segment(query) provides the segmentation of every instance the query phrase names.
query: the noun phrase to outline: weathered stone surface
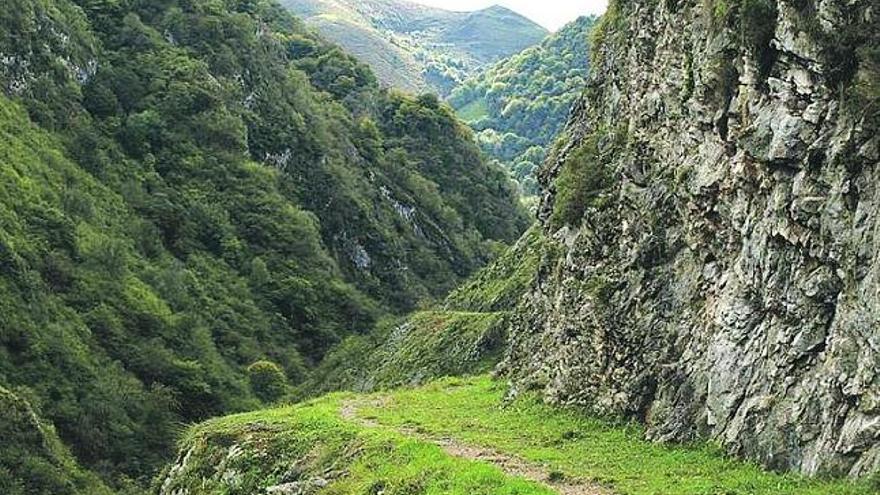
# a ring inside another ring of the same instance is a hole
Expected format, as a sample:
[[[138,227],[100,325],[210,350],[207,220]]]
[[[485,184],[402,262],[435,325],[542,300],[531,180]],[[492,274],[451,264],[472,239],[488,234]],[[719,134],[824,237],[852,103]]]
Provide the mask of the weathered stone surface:
[[[545,194],[539,216],[563,253],[523,300],[511,330],[511,348],[500,370],[514,381],[514,391],[537,387],[551,402],[584,406],[597,413],[630,416],[645,421],[651,439],[679,441],[712,437],[731,452],[757,460],[770,467],[813,474],[831,472],[859,476],[880,470],[880,191],[877,130],[860,109],[847,107],[821,53],[821,39],[803,29],[804,13],[780,0],[770,70],[761,68],[734,28],[718,26],[709,1],[620,1],[585,97],[574,110],[567,138],[544,169]],[[580,224],[550,228],[558,175],[568,156],[589,136],[605,129],[624,129],[627,146],[606,163],[616,179],[609,204],[587,210]],[[842,29],[841,19],[870,19],[878,13],[870,0],[803,0],[819,14],[818,23],[829,32]]]

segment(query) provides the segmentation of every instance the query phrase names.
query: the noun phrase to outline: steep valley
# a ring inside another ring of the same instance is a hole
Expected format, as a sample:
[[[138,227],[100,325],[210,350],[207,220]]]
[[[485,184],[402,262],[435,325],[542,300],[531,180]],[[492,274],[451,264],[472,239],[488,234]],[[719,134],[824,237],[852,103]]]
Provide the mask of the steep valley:
[[[304,382],[327,352],[349,335],[369,333],[377,321],[409,312],[424,301],[441,298],[523,233],[529,222],[504,171],[483,161],[470,133],[436,97],[415,98],[382,90],[369,69],[313,34],[275,2],[15,0],[0,13],[0,283],[0,387],[24,413],[2,416],[2,431],[16,432],[0,445],[0,492],[12,494],[92,493],[85,471],[98,474],[115,492],[144,489],[162,464],[170,460],[181,425],[273,402]],[[46,455],[28,446],[42,438],[49,447]]]
[[[880,128],[880,11],[874,0],[613,0],[602,18],[582,18],[541,42],[546,32],[503,7],[464,15],[393,0],[11,0],[0,12],[0,471],[0,493],[12,495],[870,495],[880,493],[880,310],[877,249]],[[522,191],[531,196],[537,221],[522,207]],[[424,77],[435,64],[444,73],[439,80]]]
[[[520,186],[521,193],[527,201],[534,202],[540,191],[537,179],[537,172],[568,118],[572,107],[583,91],[588,77],[590,36],[597,19],[589,16],[579,18],[549,36],[540,44],[501,61],[458,85],[447,99],[458,115],[474,129],[481,148],[488,156],[502,164],[511,174]]]

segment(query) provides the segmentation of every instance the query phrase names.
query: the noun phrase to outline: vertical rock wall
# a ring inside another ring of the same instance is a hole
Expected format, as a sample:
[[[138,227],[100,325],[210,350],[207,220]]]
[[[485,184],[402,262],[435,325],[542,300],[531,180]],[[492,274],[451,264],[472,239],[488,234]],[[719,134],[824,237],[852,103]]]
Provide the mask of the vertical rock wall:
[[[732,452],[777,469],[859,476],[880,470],[880,194],[877,80],[878,20],[880,8],[875,0],[614,0],[600,31],[592,81],[572,115],[564,142],[545,165],[542,222],[561,252],[522,302],[511,332],[511,348],[501,368],[519,388],[538,388],[553,402],[583,406],[596,413],[637,418],[645,422],[651,439],[677,441],[711,437]],[[561,204],[564,188],[572,188],[565,167],[593,167],[611,178],[583,191],[575,208]]]

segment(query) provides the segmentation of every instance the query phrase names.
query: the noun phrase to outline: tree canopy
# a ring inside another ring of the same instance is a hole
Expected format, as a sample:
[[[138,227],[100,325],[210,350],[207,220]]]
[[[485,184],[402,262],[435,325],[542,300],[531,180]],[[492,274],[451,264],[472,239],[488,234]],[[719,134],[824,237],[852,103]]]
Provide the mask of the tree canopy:
[[[255,393],[246,368],[257,361],[272,361],[291,386],[299,382],[336,342],[349,335],[367,332],[382,314],[406,312],[423,300],[440,297],[492,257],[498,245],[515,239],[528,223],[503,170],[484,162],[469,130],[456,121],[450,109],[431,98],[415,98],[379,89],[371,70],[313,34],[273,1],[261,0],[12,0],[0,13],[0,221],[0,385],[26,396],[36,415],[53,424],[78,461],[117,487],[145,482],[170,455],[178,425],[223,413],[252,408],[277,395],[279,384]],[[8,467],[0,465],[0,476],[10,476]]]

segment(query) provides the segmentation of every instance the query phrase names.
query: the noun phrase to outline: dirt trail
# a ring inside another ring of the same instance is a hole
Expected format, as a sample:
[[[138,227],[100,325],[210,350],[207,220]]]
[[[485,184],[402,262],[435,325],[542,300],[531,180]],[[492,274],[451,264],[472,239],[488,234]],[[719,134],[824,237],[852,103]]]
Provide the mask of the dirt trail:
[[[453,439],[445,437],[440,438],[427,435],[422,432],[407,428],[399,428],[399,432],[407,436],[432,443],[440,447],[449,455],[465,459],[484,462],[495,465],[508,475],[523,478],[540,483],[549,487],[561,495],[612,495],[611,491],[596,484],[575,479],[556,479],[552,472],[542,466],[531,464],[519,458],[481,447],[465,444]],[[368,428],[377,428],[383,426],[373,418],[364,418],[359,415],[359,409],[364,406],[377,407],[385,406],[391,401],[387,398],[368,400],[348,400],[343,403],[340,412],[342,418]]]

